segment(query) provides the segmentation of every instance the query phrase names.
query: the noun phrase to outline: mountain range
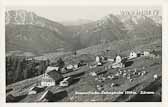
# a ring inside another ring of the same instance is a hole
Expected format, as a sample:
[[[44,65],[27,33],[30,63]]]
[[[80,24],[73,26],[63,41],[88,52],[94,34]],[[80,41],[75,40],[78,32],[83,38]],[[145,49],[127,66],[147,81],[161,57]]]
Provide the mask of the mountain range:
[[[161,37],[162,26],[161,21],[161,16],[127,16],[108,14],[110,15],[105,16],[98,20],[94,21],[83,20],[84,23],[68,24],[63,23],[59,23],[37,15],[33,12],[28,11],[24,10],[10,10],[5,12],[5,25],[6,47],[6,51],[14,51],[19,50],[29,52],[42,53],[51,52],[55,52],[63,49],[64,51],[75,50],[84,48],[99,44],[121,40],[130,40],[140,38],[151,38],[153,39]]]

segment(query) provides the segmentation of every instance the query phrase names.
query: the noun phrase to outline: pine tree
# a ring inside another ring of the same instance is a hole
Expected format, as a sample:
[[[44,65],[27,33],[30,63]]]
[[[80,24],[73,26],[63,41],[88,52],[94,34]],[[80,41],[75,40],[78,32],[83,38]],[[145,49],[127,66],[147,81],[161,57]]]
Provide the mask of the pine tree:
[[[21,61],[18,61],[16,70],[15,73],[16,71],[15,78],[15,82],[21,79],[18,77],[20,77],[21,69]]]
[[[61,59],[63,58],[59,58],[57,62],[59,68],[63,68],[65,64],[63,60]]]

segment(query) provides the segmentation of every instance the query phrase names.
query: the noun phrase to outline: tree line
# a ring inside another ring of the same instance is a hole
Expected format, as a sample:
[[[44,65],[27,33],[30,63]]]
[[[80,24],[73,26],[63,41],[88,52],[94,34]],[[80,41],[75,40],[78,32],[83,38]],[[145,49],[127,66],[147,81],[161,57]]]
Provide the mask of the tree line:
[[[46,69],[50,62],[49,60],[38,60],[32,59],[34,58],[29,59],[25,57],[13,56],[6,56],[6,85],[8,85],[12,83],[13,83],[26,79],[34,77],[44,73]]]

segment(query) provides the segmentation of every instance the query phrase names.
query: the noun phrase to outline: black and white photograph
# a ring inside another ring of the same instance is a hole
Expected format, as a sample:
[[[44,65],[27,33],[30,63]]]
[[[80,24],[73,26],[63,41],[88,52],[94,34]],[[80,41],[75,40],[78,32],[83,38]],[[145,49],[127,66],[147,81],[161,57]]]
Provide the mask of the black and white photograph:
[[[16,6],[5,6],[5,73],[6,81],[6,103],[13,103],[60,102],[162,102],[162,10],[161,6],[111,6],[76,6],[78,5],[70,6],[37,6],[23,6],[20,5]]]

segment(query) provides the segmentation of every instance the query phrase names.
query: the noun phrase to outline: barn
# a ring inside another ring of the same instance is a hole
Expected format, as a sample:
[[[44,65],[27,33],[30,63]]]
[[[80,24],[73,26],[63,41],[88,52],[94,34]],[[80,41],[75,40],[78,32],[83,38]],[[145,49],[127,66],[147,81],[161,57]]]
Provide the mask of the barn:
[[[59,71],[53,70],[49,71],[47,71],[43,76],[41,82],[41,86],[54,86],[63,79],[63,76],[62,75]]]

